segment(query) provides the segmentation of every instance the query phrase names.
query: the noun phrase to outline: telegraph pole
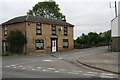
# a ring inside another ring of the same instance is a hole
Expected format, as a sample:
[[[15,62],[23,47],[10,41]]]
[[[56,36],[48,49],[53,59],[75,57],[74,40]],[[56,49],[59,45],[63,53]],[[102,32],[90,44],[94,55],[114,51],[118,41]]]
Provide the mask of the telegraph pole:
[[[115,11],[115,17],[117,17],[117,2],[115,0],[114,5],[114,7],[112,7],[111,3],[112,3],[114,2],[110,2],[110,3],[110,8],[116,8],[114,9]]]
[[[117,4],[115,0],[115,14],[117,18]]]

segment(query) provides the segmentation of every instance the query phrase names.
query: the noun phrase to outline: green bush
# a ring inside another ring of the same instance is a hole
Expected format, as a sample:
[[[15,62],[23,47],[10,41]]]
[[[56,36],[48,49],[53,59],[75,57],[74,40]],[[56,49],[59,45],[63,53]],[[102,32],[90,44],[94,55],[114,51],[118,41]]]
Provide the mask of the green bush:
[[[11,54],[7,52],[3,52],[5,53],[0,53],[0,56],[9,56]]]

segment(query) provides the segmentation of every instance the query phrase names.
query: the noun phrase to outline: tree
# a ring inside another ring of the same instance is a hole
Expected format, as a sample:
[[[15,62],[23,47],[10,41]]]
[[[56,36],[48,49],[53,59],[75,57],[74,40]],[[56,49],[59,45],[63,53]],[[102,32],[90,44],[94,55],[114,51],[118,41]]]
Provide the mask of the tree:
[[[21,32],[17,30],[18,31],[11,31],[9,36],[7,38],[8,43],[9,47],[8,48],[9,52],[14,53],[23,53],[23,47],[27,42],[26,36]]]
[[[108,44],[111,42],[111,30],[106,31],[108,32],[104,32],[106,41]]]
[[[50,0],[48,1],[39,2],[36,4],[35,5],[32,9],[33,10],[29,10],[27,13],[28,15],[41,16],[49,18],[60,19],[65,19],[65,16],[60,12],[60,8],[58,6],[60,5],[56,4],[56,2],[52,0],[53,1]]]

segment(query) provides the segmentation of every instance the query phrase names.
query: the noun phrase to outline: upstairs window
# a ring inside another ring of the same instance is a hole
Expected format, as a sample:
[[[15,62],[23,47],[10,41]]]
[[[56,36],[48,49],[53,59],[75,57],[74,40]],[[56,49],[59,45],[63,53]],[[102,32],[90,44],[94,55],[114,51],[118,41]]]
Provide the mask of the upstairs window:
[[[40,23],[39,23],[37,24],[36,25],[36,35],[41,35],[42,33],[42,27]]]
[[[68,35],[68,31],[67,26],[64,26],[64,36],[67,36]]]
[[[63,48],[68,48],[68,39],[63,39]]]
[[[56,35],[56,26],[54,25],[52,25],[52,35]]]
[[[8,33],[8,29],[6,24],[4,27],[4,34],[6,37]]]
[[[36,42],[36,50],[43,50],[44,48],[44,40],[38,40],[34,41]]]

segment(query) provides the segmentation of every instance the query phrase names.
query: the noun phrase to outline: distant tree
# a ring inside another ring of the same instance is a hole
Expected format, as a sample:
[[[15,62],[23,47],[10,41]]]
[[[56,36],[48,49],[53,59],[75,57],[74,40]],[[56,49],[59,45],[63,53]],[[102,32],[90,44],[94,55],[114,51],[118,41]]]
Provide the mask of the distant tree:
[[[111,30],[109,30],[103,33],[105,34],[105,39],[108,44],[111,42]]]
[[[14,53],[22,53],[23,51],[23,47],[27,42],[26,36],[21,32],[19,31],[11,31],[9,37],[8,35],[7,40],[9,45],[8,49],[9,47],[9,52]]]
[[[89,39],[89,44],[97,44],[99,41],[99,37],[97,33],[95,32],[90,32],[88,33]]]
[[[111,41],[111,30],[107,31],[102,33],[102,32],[98,34],[95,32],[89,32],[89,33],[85,35],[84,33],[79,37],[75,40],[75,46],[80,47],[78,46],[82,46],[82,48],[86,48],[96,46],[103,46],[108,45]]]
[[[60,19],[65,19],[65,16],[60,12],[60,8],[58,6],[60,5],[56,4],[56,2],[52,0],[48,0],[50,1],[37,2],[39,3],[35,4],[33,8],[32,9],[31,11],[30,9],[27,13],[27,14],[37,16],[41,16],[49,18]]]

